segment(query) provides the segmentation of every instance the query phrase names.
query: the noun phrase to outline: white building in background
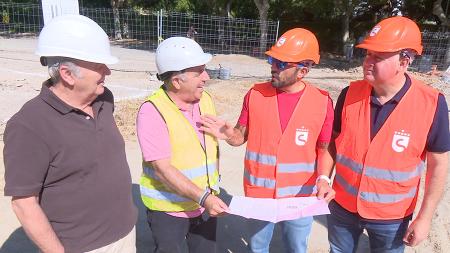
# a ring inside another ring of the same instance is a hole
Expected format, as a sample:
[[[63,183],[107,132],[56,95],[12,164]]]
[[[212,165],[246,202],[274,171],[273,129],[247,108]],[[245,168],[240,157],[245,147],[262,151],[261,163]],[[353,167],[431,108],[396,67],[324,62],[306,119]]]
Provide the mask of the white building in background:
[[[44,24],[46,24],[55,17],[68,14],[79,14],[79,7],[78,0],[42,0],[42,7],[44,20]]]

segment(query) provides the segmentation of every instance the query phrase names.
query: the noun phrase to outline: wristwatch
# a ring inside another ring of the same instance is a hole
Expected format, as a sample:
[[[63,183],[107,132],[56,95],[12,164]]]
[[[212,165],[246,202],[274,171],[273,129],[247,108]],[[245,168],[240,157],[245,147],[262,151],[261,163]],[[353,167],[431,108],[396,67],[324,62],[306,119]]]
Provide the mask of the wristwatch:
[[[321,180],[325,180],[331,187],[331,180],[328,176],[324,175],[319,175],[321,176],[318,176],[316,180],[316,185],[318,181]]]

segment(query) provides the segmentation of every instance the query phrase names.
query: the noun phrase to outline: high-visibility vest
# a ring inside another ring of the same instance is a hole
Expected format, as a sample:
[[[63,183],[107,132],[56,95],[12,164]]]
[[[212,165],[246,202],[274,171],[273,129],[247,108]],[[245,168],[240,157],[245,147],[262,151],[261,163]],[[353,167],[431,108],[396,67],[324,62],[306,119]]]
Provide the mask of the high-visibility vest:
[[[249,104],[248,137],[244,165],[244,190],[246,196],[260,198],[279,198],[301,196],[311,196],[317,192],[315,185],[316,179],[316,143],[326,117],[328,100],[328,94],[306,83],[304,91],[293,112],[286,129],[282,131],[280,123],[276,89],[272,87],[270,83],[261,83],[254,86],[250,91]]]
[[[170,161],[171,165],[179,170],[185,176],[201,189],[205,189],[209,187],[213,190],[213,194],[219,194],[219,188],[218,183],[219,175],[217,166],[218,158],[218,143],[216,139],[209,135],[203,134],[205,144],[205,148],[202,147],[195,130],[179,109],[169,97],[164,90],[161,88],[149,97],[148,101],[152,103],[162,116],[168,128],[171,147],[171,156]],[[156,175],[151,163],[143,161],[143,172],[141,176],[140,183],[141,198],[145,206],[151,210],[171,212],[184,211],[191,211],[199,208],[198,203],[177,194],[161,182]],[[199,104],[201,114],[205,114],[216,115],[215,110],[212,100],[208,93],[204,92]]]
[[[426,140],[437,108],[438,92],[422,83],[411,78],[411,86],[387,119],[371,142],[370,128],[371,130],[370,118],[371,112],[370,105],[371,85],[365,81],[359,81],[351,83],[346,96],[342,113],[342,123],[341,132],[336,140],[337,155],[336,160],[336,174],[333,186],[336,192],[335,200],[348,211],[357,213],[362,217],[369,219],[387,220],[404,218],[413,212],[416,202],[420,179],[424,166]]]

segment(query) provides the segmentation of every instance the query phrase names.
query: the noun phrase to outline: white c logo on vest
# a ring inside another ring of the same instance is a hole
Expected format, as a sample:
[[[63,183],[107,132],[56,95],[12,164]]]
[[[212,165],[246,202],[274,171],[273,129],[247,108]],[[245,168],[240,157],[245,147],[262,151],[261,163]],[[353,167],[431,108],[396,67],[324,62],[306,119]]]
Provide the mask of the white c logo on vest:
[[[300,146],[304,146],[306,143],[308,139],[309,130],[303,127],[299,128],[301,129],[296,129],[296,134],[295,141],[296,145]]]
[[[402,132],[395,131],[394,134],[391,145],[394,151],[399,153],[404,151],[408,146],[410,137],[410,134],[407,133],[402,130],[400,131]]]

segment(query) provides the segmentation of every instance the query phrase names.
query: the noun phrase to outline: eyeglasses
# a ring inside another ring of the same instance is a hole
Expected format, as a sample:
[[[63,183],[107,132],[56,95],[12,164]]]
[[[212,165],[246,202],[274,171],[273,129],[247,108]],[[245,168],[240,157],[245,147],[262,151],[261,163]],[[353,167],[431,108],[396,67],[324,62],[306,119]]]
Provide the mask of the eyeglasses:
[[[412,61],[413,59],[414,61],[414,53],[410,51],[406,50],[402,50],[400,53],[400,58],[407,58]]]
[[[279,70],[283,70],[287,68],[289,63],[290,63],[292,62],[287,62],[281,61],[270,56],[267,59],[267,60],[270,65],[275,64]],[[302,67],[306,67],[306,65],[302,63],[292,63],[293,64],[297,64],[297,66],[298,68]]]

